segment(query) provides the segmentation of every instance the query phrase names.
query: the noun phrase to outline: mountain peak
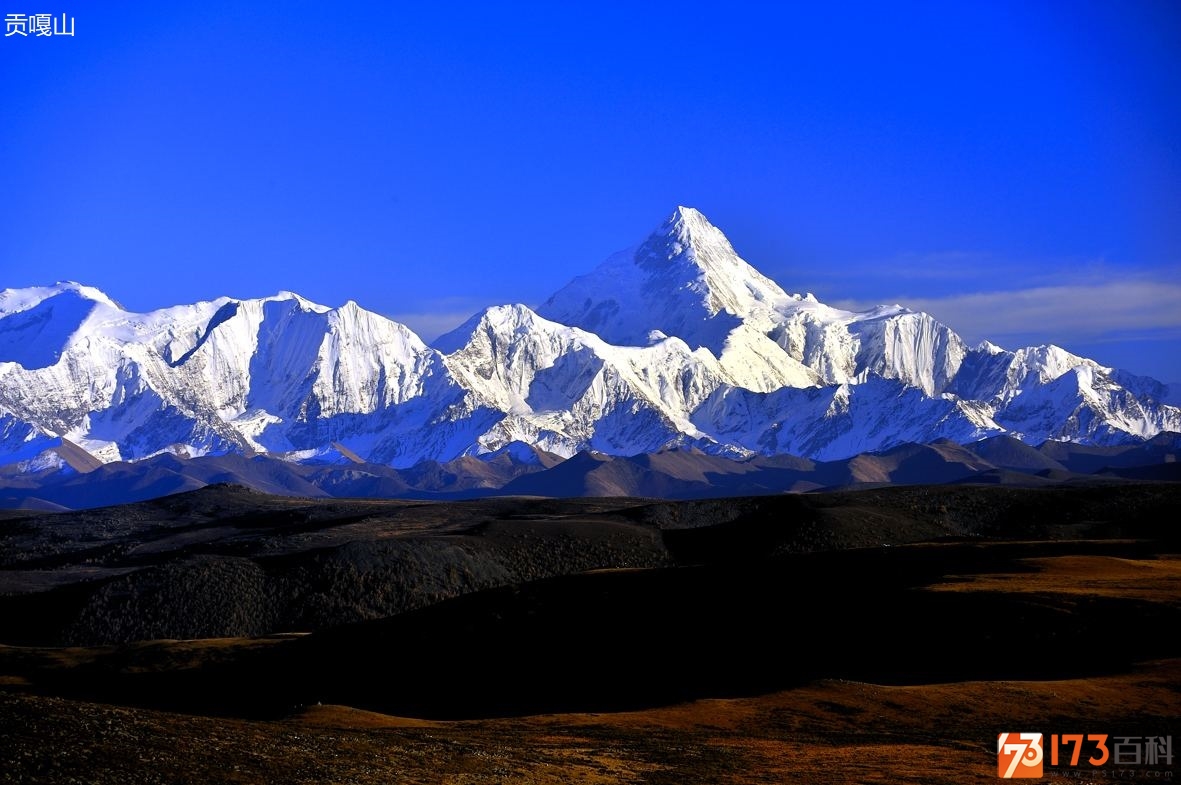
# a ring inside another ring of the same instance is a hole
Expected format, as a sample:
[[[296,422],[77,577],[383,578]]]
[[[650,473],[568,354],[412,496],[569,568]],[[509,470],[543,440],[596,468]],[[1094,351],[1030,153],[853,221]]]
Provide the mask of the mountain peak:
[[[272,302],[293,302],[298,309],[303,311],[323,314],[332,311],[330,307],[313,302],[295,292],[288,290],[281,290],[273,296],[262,298],[261,302],[265,303]]]
[[[451,354],[469,344],[474,334],[480,331],[506,334],[531,332],[536,329],[570,329],[560,325],[552,325],[527,306],[517,303],[489,307],[476,313],[461,325],[435,339],[430,346],[444,354]]]
[[[683,338],[690,346],[706,346],[719,355],[731,330],[746,321],[761,331],[769,330],[776,320],[772,312],[795,300],[739,256],[723,233],[698,210],[681,205],[633,251],[617,253],[593,271],[570,282],[537,310],[545,318],[591,331],[614,344],[644,345],[653,329]]]
[[[0,362],[15,362],[25,368],[34,370],[54,365],[61,357],[74,335],[98,315],[122,311],[112,299],[97,289],[66,281],[45,287],[0,290]]]
[[[696,232],[720,232],[700,211],[694,208],[685,206],[678,206],[662,226],[662,230],[687,240]]]
[[[725,267],[734,267],[734,261],[754,272],[736,253],[726,236],[699,211],[690,207],[678,206],[657,230],[653,232],[636,253],[636,260],[640,265],[663,266],[669,262],[684,258],[700,268],[720,264]],[[744,271],[730,270],[731,273]]]
[[[79,299],[101,304],[117,310],[122,310],[121,306],[99,289],[72,281],[60,281],[50,286],[43,286],[0,290],[0,315],[12,314],[31,309],[45,301],[63,294],[69,294]]]

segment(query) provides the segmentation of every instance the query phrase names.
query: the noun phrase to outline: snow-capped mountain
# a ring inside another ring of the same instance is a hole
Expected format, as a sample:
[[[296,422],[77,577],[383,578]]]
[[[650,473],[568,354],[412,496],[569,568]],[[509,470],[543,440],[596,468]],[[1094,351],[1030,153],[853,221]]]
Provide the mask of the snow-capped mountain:
[[[521,442],[565,457],[585,449],[626,456],[680,444],[720,455],[794,454],[829,460],[904,443],[951,439],[962,443],[1004,433],[1035,443],[1051,439],[1104,445],[1148,439],[1164,431],[1181,431],[1181,415],[1167,385],[1106,367],[1051,345],[1008,351],[987,343],[971,349],[950,329],[930,316],[892,304],[857,313],[830,308],[809,295],[789,294],[738,256],[724,235],[695,210],[680,207],[650,237],[559,290],[535,311],[523,305],[493,306],[428,346],[409,329],[349,302],[337,309],[318,305],[289,292],[251,301],[226,298],[139,314],[129,312],[97,289],[72,283],[0,292],[0,463],[25,465],[29,471],[148,457],[155,454],[269,453],[297,461],[361,460],[398,466],[499,452]]]
[[[614,255],[592,273],[575,279],[539,308],[539,314],[558,322],[578,326],[616,344],[641,345],[653,330],[681,338],[693,348],[706,347],[718,358],[737,386],[765,393],[779,388],[858,382],[876,374],[917,386],[929,395],[938,394],[955,375],[967,349],[957,335],[927,314],[911,312],[899,306],[882,306],[859,314],[822,305],[811,295],[790,295],[739,257],[723,234],[695,209],[681,207],[638,248]]]

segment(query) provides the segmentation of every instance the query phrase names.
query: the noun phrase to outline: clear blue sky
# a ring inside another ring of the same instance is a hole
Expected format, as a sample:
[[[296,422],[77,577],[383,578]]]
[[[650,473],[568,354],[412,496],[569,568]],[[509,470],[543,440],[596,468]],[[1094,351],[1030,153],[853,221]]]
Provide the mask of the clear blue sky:
[[[725,9],[706,3],[143,3],[74,1],[63,5],[7,4],[2,13],[66,12],[76,20],[74,38],[0,37],[0,288],[79,279],[138,311],[215,296],[258,297],[288,288],[329,306],[349,300],[404,321],[429,338],[484,306],[504,302],[538,303],[572,277],[640,239],[679,203],[698,207],[728,234],[742,255],[788,289],[846,306],[896,301],[930,311],[974,342],[986,336],[1005,347],[1050,342],[1134,371],[1181,381],[1181,4],[1175,2],[785,3]]]

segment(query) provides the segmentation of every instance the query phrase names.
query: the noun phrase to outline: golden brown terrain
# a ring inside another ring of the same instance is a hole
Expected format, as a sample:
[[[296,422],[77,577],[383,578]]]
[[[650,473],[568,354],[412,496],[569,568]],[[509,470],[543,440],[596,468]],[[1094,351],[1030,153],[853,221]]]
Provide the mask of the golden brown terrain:
[[[1156,659],[1078,678],[887,684],[825,677],[751,697],[694,700],[670,706],[623,712],[581,712],[457,721],[411,719],[336,705],[295,706],[281,718],[257,720],[176,713],[77,699],[83,687],[71,676],[86,670],[90,679],[200,671],[242,659],[245,652],[274,651],[300,644],[302,637],[161,642],[88,649],[0,648],[0,780],[7,782],[149,783],[153,782],[581,783],[955,783],[996,781],[995,735],[1002,731],[1075,732],[1144,735],[1181,734],[1181,656]],[[1025,558],[1020,550],[987,572],[950,574],[915,587],[919,594],[1020,598],[1085,615],[1086,603],[1130,601],[1129,609],[1154,608],[1174,620],[1181,605],[1181,559],[1165,553],[1132,558],[1071,554]],[[1019,654],[1029,637],[1000,619],[980,619]],[[1135,616],[1089,645],[1110,651],[1121,637],[1145,632]],[[462,691],[467,680],[496,678],[477,668],[438,688]],[[863,641],[865,659],[900,643],[879,637]],[[1110,773],[1089,780],[1050,775],[1045,782],[1110,781]],[[545,661],[539,654],[533,668],[562,670],[562,662]],[[1177,764],[1155,772],[1176,777]],[[1161,640],[1176,639],[1175,626]]]
[[[62,673],[116,655],[123,670],[192,668],[240,649],[283,645],[283,639],[177,642],[99,649],[3,649],[0,664],[9,674],[0,697],[0,732],[5,752],[4,781],[115,783],[274,783],[739,783],[935,783],[983,783],[996,779],[996,733],[1022,730],[1166,733],[1181,731],[1181,659],[1143,662],[1124,673],[1053,681],[970,681],[900,686],[827,679],[753,698],[700,700],[637,712],[548,714],[519,718],[458,721],[404,719],[342,706],[308,706],[274,722],[202,717],[45,696],[30,679],[11,673],[38,659],[49,673]],[[930,584],[934,591],[994,591],[1064,597],[1127,596],[1176,607],[1181,601],[1177,557],[1148,560],[1065,556],[1033,559],[1035,572],[969,576]],[[1080,781],[1074,778],[1050,777],[1043,781]]]
[[[208,718],[0,692],[5,766],[0,778],[7,782],[182,783],[220,782],[483,783],[849,783],[980,783],[996,781],[995,736],[999,729],[1066,727],[1092,729],[1175,728],[1180,706],[1181,661],[1171,660],[1147,664],[1126,675],[1054,682],[985,682],[897,687],[830,681],[750,699],[703,700],[668,708],[616,714],[575,714],[458,722],[406,720],[335,706],[312,707],[284,721],[264,722]],[[1079,782],[1075,778],[1049,777],[1047,782]]]

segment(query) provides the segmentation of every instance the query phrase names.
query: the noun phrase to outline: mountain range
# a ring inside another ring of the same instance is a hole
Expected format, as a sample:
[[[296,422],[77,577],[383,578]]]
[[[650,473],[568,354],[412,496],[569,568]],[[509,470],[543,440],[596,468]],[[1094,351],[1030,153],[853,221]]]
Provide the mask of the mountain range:
[[[6,477],[84,474],[110,463],[168,457],[267,456],[302,466],[385,466],[399,471],[469,458],[545,468],[581,452],[628,457],[674,451],[747,461],[781,455],[823,462],[938,440],[964,445],[999,436],[1031,445],[1060,441],[1095,446],[1135,445],[1181,430],[1181,391],[1153,379],[1110,368],[1052,345],[1006,350],[987,342],[972,347],[931,315],[890,304],[855,313],[827,306],[810,294],[790,294],[741,258],[721,231],[693,208],[680,207],[638,246],[610,257],[595,270],[570,282],[535,309],[519,304],[490,307],[428,345],[407,327],[350,303],[328,308],[289,292],[254,300],[221,299],[133,314],[98,289],[74,283],[0,291],[0,467]]]

